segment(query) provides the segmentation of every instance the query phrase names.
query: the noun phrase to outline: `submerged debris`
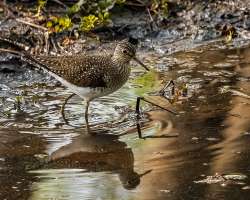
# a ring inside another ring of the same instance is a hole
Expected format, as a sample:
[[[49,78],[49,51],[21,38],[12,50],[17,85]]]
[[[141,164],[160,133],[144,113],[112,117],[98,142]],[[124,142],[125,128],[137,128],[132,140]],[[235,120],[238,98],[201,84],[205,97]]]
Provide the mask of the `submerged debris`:
[[[243,92],[233,89],[232,90],[229,86],[225,86],[221,88],[220,87],[220,91],[223,95],[223,93],[228,93],[228,92],[233,94],[231,95],[233,95],[245,98],[250,99],[250,95],[246,94]]]
[[[248,178],[246,175],[242,174],[233,174],[221,175],[217,173],[215,175],[211,176],[207,176],[206,178],[196,181],[193,182],[195,183],[199,183],[214,184],[219,183],[223,186],[225,186],[229,184],[236,184],[238,185],[245,184],[244,182],[240,182],[238,181],[242,181]]]

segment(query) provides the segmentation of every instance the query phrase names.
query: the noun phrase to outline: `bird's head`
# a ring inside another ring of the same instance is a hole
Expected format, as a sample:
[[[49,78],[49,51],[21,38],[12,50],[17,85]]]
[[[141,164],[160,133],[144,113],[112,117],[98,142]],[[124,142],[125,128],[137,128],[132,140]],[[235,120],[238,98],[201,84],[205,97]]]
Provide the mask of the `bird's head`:
[[[127,63],[131,60],[133,59],[134,60],[142,66],[148,71],[150,70],[140,61],[140,60],[136,58],[136,50],[139,42],[137,41],[139,40],[130,37],[130,38],[125,39],[119,42],[116,47],[114,53],[114,58],[122,62]]]

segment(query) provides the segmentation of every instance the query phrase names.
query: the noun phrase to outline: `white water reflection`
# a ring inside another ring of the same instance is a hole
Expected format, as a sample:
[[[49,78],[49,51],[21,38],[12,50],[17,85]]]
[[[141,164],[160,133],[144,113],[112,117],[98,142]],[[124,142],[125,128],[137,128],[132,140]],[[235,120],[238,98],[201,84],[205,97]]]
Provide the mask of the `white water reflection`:
[[[126,192],[119,183],[117,176],[101,172],[92,173],[84,172],[84,170],[78,169],[53,169],[55,170],[49,169],[51,170],[43,170],[31,172],[37,177],[38,177],[38,181],[32,184],[32,188],[31,188],[33,192],[29,200],[59,199],[63,200],[90,199],[88,200],[97,199],[103,200],[110,199],[118,199],[122,196],[127,196]],[[125,198],[130,199],[131,197]]]

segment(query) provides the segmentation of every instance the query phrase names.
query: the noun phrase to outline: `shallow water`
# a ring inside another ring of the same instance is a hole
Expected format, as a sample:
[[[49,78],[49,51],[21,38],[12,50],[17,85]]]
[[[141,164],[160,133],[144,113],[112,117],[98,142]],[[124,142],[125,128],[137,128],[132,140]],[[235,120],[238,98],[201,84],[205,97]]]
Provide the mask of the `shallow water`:
[[[94,136],[88,136],[84,128],[77,128],[84,125],[83,113],[84,108],[80,98],[73,98],[66,108],[66,115],[70,122],[71,126],[64,123],[60,114],[60,106],[65,98],[70,92],[42,73],[24,70],[14,73],[1,73],[0,98],[1,111],[0,126],[0,199],[27,199],[31,200],[52,199],[152,199],[249,199],[250,191],[250,150],[248,145],[250,138],[250,50],[248,46],[239,48],[218,42],[168,56],[155,51],[139,52],[145,63],[150,66],[155,68],[157,72],[145,73],[141,68],[134,68],[130,81],[119,91],[109,96],[98,99],[90,105],[90,122],[94,125],[90,128],[98,135]],[[170,79],[174,80],[177,88],[187,84],[187,97],[180,96],[170,104],[165,98],[154,96]],[[136,97],[142,95],[154,102],[177,112],[176,116],[145,103],[141,106],[143,114],[137,127],[134,113]],[[143,138],[138,138],[138,130],[139,126]],[[124,136],[118,137],[119,133]]]

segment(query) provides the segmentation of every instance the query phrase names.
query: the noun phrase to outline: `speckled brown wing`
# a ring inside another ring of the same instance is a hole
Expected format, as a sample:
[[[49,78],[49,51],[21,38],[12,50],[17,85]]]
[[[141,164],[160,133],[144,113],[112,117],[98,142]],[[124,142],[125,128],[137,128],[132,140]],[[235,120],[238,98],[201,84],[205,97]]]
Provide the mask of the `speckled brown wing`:
[[[104,78],[105,72],[109,65],[110,61],[110,57],[106,56],[93,56],[78,54],[80,55],[68,56],[29,56],[28,60],[30,60],[35,64],[39,65],[49,71],[61,77],[71,83],[77,86],[84,87],[106,87],[106,83]]]

